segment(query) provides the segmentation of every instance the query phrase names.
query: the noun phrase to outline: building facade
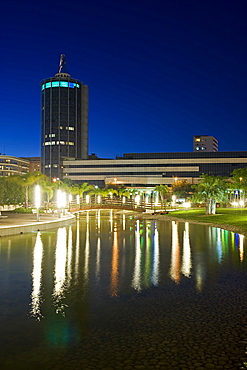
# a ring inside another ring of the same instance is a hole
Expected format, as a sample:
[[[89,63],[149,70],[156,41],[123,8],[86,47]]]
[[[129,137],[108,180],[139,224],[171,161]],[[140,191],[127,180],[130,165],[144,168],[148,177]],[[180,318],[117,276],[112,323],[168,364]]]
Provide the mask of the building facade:
[[[108,184],[120,184],[131,187],[152,187],[162,184],[168,186],[179,180],[186,180],[191,183],[196,183],[202,174],[218,176],[218,175],[230,177],[234,169],[247,167],[247,151],[239,152],[202,152],[171,153],[129,153],[115,159],[63,160],[63,179],[68,178],[77,183],[81,183],[85,182],[103,187]]]
[[[217,152],[218,150],[218,140],[214,137],[212,136],[203,135],[199,136],[194,136],[193,139],[193,151],[195,152],[199,151],[208,152]]]
[[[20,158],[15,157],[6,155],[0,155],[0,176],[5,176],[18,175],[16,174],[21,175],[25,174],[29,172],[29,167],[30,163],[28,159]]]
[[[70,76],[67,70],[65,56],[61,54],[58,73],[52,78],[46,79],[41,82],[41,172],[52,178],[61,178],[61,172],[62,160],[66,158],[83,159],[87,159],[88,155],[88,86]]]

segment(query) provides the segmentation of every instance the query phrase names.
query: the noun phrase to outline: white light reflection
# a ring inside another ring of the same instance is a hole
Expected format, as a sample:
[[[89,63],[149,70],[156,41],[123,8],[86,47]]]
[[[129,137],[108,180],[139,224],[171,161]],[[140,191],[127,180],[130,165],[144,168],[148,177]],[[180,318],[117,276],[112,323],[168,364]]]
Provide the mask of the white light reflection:
[[[221,263],[223,254],[222,249],[221,232],[221,229],[219,228],[215,229],[217,230],[217,235],[216,248],[218,260],[219,263],[220,261]]]
[[[113,210],[110,210],[110,218],[109,223],[110,221],[110,230],[112,233],[113,229]]]
[[[153,285],[157,286],[159,282],[159,237],[156,223],[155,222],[154,240],[153,260],[152,279],[152,281]]]
[[[100,210],[97,211],[97,217],[96,215],[97,219],[97,224],[98,232],[100,232],[101,217]]]
[[[89,222],[89,211],[87,211],[86,222],[86,235],[85,248],[84,265],[84,279],[87,286],[89,275],[89,263],[90,245],[90,239]]]
[[[55,258],[55,266],[54,277],[55,279],[54,284],[54,288],[53,297],[54,295],[56,305],[59,306],[59,304],[62,298],[63,298],[63,294],[65,286],[66,272],[66,258],[67,254],[66,245],[66,240],[67,236],[66,233],[66,229],[64,226],[63,228],[59,228],[57,234],[57,240]],[[63,312],[63,305],[60,304],[60,307],[57,308],[56,312]]]
[[[189,223],[187,222],[186,221],[185,226],[183,242],[183,254],[181,271],[184,276],[189,277],[190,277],[192,265],[191,258],[191,252],[189,234]]]
[[[141,269],[140,271],[141,257],[140,238],[140,232],[139,221],[138,219],[136,223],[135,238],[135,261],[133,277],[132,282],[132,286],[135,290],[140,291],[141,291],[141,284],[140,277]]]
[[[67,260],[67,286],[69,287],[71,282],[72,276],[72,253],[73,249],[72,238],[72,228],[70,225],[68,233],[68,243]]]
[[[79,275],[79,268],[80,250],[80,224],[79,219],[77,219],[76,226],[76,238],[75,255],[75,280],[78,281]]]
[[[101,249],[101,241],[99,236],[98,235],[97,243],[96,260],[96,279],[99,280],[100,274],[100,265]]]
[[[31,304],[31,307],[30,314],[38,320],[39,320],[43,317],[40,310],[40,291],[41,287],[42,269],[43,247],[41,236],[40,232],[37,233],[36,241],[33,253],[33,261],[32,282]]]
[[[172,221],[172,246],[171,257],[170,274],[171,278],[178,284],[180,281],[180,249],[178,233],[178,224],[174,221]]]
[[[239,234],[239,245],[240,261],[242,262],[244,258],[244,242],[243,244],[244,239],[244,235]]]
[[[118,296],[119,276],[118,277],[119,273],[119,253],[118,238],[118,234],[117,223],[114,223],[113,241],[112,252],[112,256],[111,273],[110,297],[116,297]]]
[[[122,218],[123,226],[123,230],[127,229],[126,228],[126,220],[125,215],[124,213]]]

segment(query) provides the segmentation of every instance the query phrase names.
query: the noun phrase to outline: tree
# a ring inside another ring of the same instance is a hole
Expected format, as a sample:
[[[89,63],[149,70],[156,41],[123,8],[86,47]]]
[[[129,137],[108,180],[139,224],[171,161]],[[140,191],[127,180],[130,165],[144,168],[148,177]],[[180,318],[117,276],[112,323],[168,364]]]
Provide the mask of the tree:
[[[11,176],[11,179],[17,183],[15,184],[18,184],[22,186],[25,190],[25,208],[28,208],[29,198],[29,190],[32,185],[37,184],[40,180],[45,178],[45,175],[44,175],[37,171],[31,173],[30,172],[23,175],[15,175]]]
[[[172,193],[178,197],[181,198],[187,198],[193,191],[192,186],[191,182],[190,184],[187,180],[178,180],[180,181],[176,181],[172,186]]]
[[[233,188],[235,189],[239,189],[246,193],[247,189],[247,167],[243,168],[236,169],[232,172]]]
[[[228,186],[227,179],[221,176],[212,176],[203,174],[199,183],[193,186],[195,189],[197,194],[200,198],[206,202],[206,214],[210,215],[216,213],[216,202],[222,202],[227,200],[227,190]]]
[[[161,199],[162,206],[164,206],[164,204],[165,194],[166,196],[169,192],[170,191],[168,186],[166,185],[156,185],[154,189],[159,195]]]
[[[18,205],[23,203],[25,198],[25,193],[23,187],[19,184],[18,184],[14,178],[14,176],[4,177],[5,176],[1,177],[0,178],[0,205]]]

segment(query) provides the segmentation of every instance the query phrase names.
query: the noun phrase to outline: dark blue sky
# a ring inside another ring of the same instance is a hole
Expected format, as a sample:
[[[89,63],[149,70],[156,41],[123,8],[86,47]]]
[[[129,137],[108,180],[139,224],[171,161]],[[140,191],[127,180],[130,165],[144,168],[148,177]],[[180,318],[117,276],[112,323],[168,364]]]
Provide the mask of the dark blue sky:
[[[193,135],[212,135],[219,139],[219,151],[247,150],[246,138],[247,134],[247,79],[246,75],[247,59],[247,0],[158,0],[148,1],[131,0],[49,1],[3,0],[1,7],[0,21],[1,33],[1,122],[0,153],[17,156],[40,156],[40,80],[54,76],[57,71],[60,54],[65,54],[70,75],[88,84],[90,93],[89,120],[89,153],[95,153],[101,157],[113,158],[126,152],[175,152],[192,151]]]

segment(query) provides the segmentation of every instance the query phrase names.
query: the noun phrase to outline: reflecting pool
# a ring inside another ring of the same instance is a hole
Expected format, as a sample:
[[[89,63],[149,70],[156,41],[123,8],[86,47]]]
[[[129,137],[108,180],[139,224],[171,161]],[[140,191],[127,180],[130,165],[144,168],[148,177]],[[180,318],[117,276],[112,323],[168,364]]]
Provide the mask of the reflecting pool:
[[[0,369],[182,369],[231,369],[246,368],[245,355],[247,342],[246,297],[247,271],[246,252],[246,239],[242,235],[217,228],[180,222],[139,218],[132,213],[101,211],[82,212],[73,225],[40,232],[0,238],[0,322],[1,328]]]

